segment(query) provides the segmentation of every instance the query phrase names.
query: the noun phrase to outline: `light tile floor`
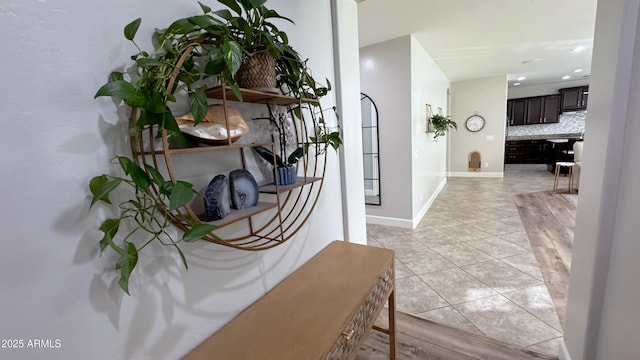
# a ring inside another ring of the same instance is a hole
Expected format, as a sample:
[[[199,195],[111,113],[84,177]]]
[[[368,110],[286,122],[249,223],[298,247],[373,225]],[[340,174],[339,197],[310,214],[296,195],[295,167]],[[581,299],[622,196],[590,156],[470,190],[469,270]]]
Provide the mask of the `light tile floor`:
[[[514,194],[552,190],[554,176],[542,165],[507,165],[504,179],[484,178],[449,178],[446,185],[417,228],[413,230],[371,224],[367,225],[368,241],[370,245],[387,247],[396,250],[396,292],[398,310],[547,354],[557,355],[562,329],[513,199]]]

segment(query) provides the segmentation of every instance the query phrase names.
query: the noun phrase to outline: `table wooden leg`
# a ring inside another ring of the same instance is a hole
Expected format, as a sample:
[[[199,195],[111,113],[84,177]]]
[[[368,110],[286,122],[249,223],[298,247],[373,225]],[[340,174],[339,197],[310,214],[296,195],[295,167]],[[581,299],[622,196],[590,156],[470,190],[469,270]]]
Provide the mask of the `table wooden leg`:
[[[394,282],[394,288],[391,293],[388,300],[388,305],[389,327],[389,346],[390,352],[389,356],[391,360],[396,360],[396,330],[395,307],[395,280]]]
[[[396,276],[395,257],[394,259],[393,264],[393,277],[392,279],[393,283],[393,287],[389,297],[388,305],[389,309],[389,333],[390,355],[390,360],[396,360],[396,316],[395,318],[396,310],[396,284],[395,280]]]
[[[570,166],[568,172],[569,170],[569,194],[572,194],[573,192],[573,166]]]

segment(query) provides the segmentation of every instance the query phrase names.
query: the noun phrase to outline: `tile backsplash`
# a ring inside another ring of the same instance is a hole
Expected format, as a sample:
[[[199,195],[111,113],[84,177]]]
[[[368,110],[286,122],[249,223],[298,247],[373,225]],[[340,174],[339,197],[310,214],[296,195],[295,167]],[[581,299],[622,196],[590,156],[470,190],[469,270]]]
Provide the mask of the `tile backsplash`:
[[[510,137],[528,136],[541,135],[574,134],[579,134],[584,133],[586,119],[587,115],[586,111],[559,114],[559,123],[512,126],[507,126],[507,136]]]

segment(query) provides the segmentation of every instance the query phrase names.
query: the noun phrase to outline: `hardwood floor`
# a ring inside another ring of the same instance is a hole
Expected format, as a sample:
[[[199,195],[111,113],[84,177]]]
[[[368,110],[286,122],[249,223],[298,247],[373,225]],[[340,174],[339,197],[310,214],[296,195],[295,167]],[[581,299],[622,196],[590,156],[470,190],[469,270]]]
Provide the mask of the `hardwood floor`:
[[[564,326],[568,289],[570,268],[575,225],[575,206],[561,195],[547,191],[533,193],[514,195],[515,201],[534,253],[540,267],[545,284],[554,303],[560,321]]]
[[[558,357],[541,354],[497,341],[492,339],[401,312],[396,312],[396,318],[397,360],[476,360],[480,359],[489,360],[533,360],[537,359],[554,360]],[[389,359],[388,350],[388,336],[372,329],[361,350],[355,360],[374,360]],[[386,327],[386,314],[384,310],[377,322],[380,326]]]

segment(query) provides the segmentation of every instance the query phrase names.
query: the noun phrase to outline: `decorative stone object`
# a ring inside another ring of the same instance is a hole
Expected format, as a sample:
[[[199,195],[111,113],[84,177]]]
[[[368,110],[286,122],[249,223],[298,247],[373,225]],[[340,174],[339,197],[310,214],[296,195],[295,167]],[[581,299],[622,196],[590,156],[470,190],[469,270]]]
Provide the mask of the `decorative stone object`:
[[[230,213],[230,203],[229,186],[226,177],[221,174],[216,176],[215,176],[209,184],[204,195],[204,201],[205,209],[208,221],[218,220],[222,219]]]
[[[242,169],[238,169],[230,172],[229,177],[231,202],[232,204],[232,208],[240,210],[241,209],[252,207],[257,205],[259,196],[258,185],[254,177],[249,171]]]

